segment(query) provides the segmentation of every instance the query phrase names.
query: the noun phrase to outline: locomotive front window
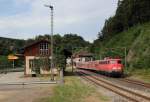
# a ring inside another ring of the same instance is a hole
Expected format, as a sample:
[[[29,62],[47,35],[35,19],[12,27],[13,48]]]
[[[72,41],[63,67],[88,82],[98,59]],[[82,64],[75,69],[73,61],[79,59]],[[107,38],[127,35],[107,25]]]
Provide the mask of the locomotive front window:
[[[117,61],[112,61],[114,60],[110,61],[110,64],[117,64]]]

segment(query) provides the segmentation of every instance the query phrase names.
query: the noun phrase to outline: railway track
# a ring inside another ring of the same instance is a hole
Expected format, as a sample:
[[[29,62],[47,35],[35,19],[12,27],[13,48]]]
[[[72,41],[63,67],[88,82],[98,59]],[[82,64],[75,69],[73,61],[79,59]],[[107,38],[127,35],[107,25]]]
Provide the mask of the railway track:
[[[148,88],[150,88],[150,84],[149,83],[145,83],[140,81],[129,79],[121,79],[121,81],[123,81],[134,84],[142,86]]]
[[[136,80],[124,78],[120,78],[122,79],[117,79],[120,81],[132,84],[144,87],[150,89],[150,84],[148,83],[146,83]],[[94,74],[103,78],[108,79],[108,77],[100,74],[98,74],[94,72],[88,71],[91,72],[93,74]],[[113,77],[113,79],[114,79],[114,78]]]
[[[120,95],[121,96],[122,96],[130,100],[130,101],[137,102],[150,102],[150,97],[144,95],[139,93],[137,93],[128,89],[121,87],[117,85],[111,83],[107,80],[99,77],[90,73],[91,72],[83,71],[84,70],[80,71],[82,70],[78,71],[78,73],[80,76],[80,77],[84,78],[84,79],[89,81],[99,86],[101,86],[107,89]]]

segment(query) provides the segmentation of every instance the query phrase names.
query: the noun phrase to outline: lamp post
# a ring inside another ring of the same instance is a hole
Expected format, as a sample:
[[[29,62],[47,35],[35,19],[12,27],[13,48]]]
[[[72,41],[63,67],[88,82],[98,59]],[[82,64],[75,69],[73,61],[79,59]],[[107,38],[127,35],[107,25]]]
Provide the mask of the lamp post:
[[[54,80],[53,69],[54,65],[53,67],[53,13],[54,7],[51,5],[43,5],[46,7],[50,8],[51,12],[51,80],[53,81]]]

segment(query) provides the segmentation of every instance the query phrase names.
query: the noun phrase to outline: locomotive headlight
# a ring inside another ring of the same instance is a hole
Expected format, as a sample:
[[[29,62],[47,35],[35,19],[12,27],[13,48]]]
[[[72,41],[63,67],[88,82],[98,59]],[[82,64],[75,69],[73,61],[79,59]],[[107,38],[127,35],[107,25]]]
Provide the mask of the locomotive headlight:
[[[118,67],[118,69],[121,69],[121,67]]]
[[[117,68],[118,67],[113,67],[113,70],[116,70]]]

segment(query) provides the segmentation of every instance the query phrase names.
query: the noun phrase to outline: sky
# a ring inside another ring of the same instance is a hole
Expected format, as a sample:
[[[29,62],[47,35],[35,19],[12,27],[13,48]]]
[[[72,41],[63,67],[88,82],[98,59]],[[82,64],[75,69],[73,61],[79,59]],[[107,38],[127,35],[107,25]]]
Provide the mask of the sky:
[[[35,36],[39,35],[50,34],[50,9],[43,6],[46,4],[50,4],[54,6],[54,34],[58,34],[62,35],[70,33],[77,34],[81,36],[86,40],[91,42],[97,38],[98,33],[102,28],[106,19],[114,15],[117,7],[117,4],[118,0],[0,0],[0,36],[3,37],[22,39],[34,38]]]

